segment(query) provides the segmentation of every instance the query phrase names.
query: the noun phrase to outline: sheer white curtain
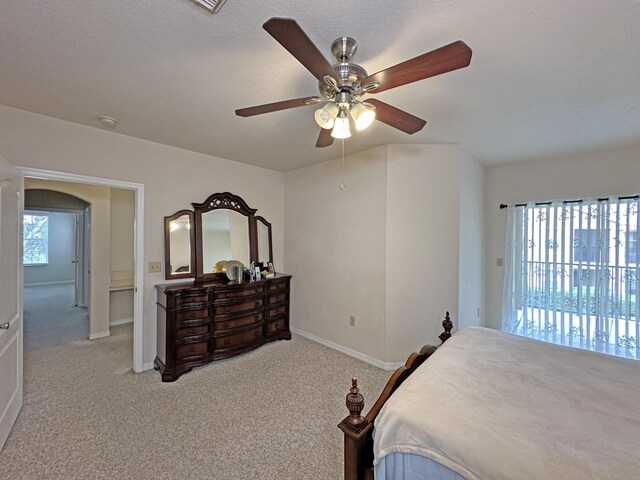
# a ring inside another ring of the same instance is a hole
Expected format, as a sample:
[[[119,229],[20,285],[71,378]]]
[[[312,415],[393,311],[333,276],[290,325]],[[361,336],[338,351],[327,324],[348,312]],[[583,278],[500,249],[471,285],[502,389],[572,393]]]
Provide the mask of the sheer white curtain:
[[[553,202],[541,205],[509,206],[507,210],[507,224],[505,240],[505,270],[502,305],[502,330],[561,344],[591,349],[612,354],[640,359],[638,348],[640,344],[640,250],[639,246],[640,218],[637,198],[628,199],[611,198],[603,200],[585,200],[578,202]]]

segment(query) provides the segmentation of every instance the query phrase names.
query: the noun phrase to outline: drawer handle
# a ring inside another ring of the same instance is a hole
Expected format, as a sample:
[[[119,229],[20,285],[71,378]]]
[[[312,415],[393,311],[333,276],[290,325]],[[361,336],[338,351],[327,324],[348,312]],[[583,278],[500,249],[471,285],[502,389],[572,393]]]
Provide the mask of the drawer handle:
[[[224,346],[228,346],[230,344],[230,340],[226,339],[228,340],[224,340],[223,344]]]
[[[257,302],[254,302],[254,307],[259,307],[261,305],[259,301],[255,301]]]
[[[260,316],[259,315],[255,315],[254,317],[254,321],[258,321],[260,318]]]
[[[190,312],[189,317],[191,319],[195,319],[196,317],[196,313],[194,312]]]
[[[195,329],[192,328],[188,330],[188,334],[191,335],[195,335],[197,333]]]
[[[229,328],[229,322],[225,322],[222,324],[222,328],[227,329],[225,328]]]
[[[231,311],[229,307],[227,307],[224,309],[224,313],[226,314],[229,314]]]
[[[228,298],[232,295],[230,293],[226,293],[226,295],[224,295]]]
[[[276,329],[280,326],[279,325],[276,321],[276,323],[274,323],[274,329]]]
[[[257,330],[253,332],[253,336],[256,337],[260,334],[259,333]]]
[[[255,289],[254,293],[255,292],[256,293],[260,293],[260,290],[259,289]]]
[[[197,350],[195,346],[192,346],[189,351],[191,352],[189,353],[196,353]]]

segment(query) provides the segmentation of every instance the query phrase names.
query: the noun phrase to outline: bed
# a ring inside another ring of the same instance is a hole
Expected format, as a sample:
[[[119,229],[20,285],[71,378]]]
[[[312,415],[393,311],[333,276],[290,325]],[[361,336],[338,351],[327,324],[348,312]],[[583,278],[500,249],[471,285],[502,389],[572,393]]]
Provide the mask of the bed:
[[[467,328],[447,340],[450,329],[443,334],[446,343],[439,348],[428,346],[410,356],[406,364],[394,373],[379,398],[367,414],[363,415],[364,400],[354,379],[346,401],[350,414],[339,425],[345,436],[345,480],[373,479],[385,480],[418,479],[466,480],[487,479],[640,479],[640,362],[555,345],[483,328]]]

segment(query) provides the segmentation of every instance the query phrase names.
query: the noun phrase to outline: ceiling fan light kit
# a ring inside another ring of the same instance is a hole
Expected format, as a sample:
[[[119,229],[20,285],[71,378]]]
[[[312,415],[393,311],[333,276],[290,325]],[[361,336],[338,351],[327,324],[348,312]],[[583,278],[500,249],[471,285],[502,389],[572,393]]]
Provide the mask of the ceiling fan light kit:
[[[340,37],[331,44],[331,51],[339,63],[331,65],[294,20],[285,18],[271,18],[262,27],[318,79],[320,96],[283,101],[235,110],[236,114],[245,117],[313,104],[324,103],[314,114],[315,121],[322,128],[315,147],[325,147],[332,144],[334,138],[347,138],[351,136],[350,122],[354,123],[356,130],[360,131],[368,128],[375,119],[409,134],[415,133],[423,128],[426,122],[419,118],[379,100],[374,99],[363,102],[359,97],[371,93],[376,94],[386,90],[466,67],[470,64],[472,51],[464,42],[458,41],[401,63],[371,75],[361,66],[351,62],[357,50],[357,43],[353,38],[346,36]]]
[[[351,137],[350,127],[349,122],[349,117],[345,109],[340,109],[339,113],[335,120],[335,123],[331,132],[331,136],[334,138],[343,139]]]

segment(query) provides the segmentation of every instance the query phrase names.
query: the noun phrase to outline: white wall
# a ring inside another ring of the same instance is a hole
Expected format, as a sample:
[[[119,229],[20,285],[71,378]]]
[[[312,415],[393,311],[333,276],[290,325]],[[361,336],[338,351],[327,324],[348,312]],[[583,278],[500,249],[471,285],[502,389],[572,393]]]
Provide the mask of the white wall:
[[[398,362],[406,358],[409,353],[417,350],[427,342],[434,343],[442,330],[440,323],[446,310],[450,310],[453,318],[457,318],[458,243],[459,205],[459,167],[456,156],[458,147],[411,145],[390,145],[387,172],[387,215],[386,274],[387,294],[386,317],[386,360]]]
[[[495,328],[500,328],[501,302],[504,268],[496,266],[496,258],[504,258],[504,244],[506,212],[499,209],[499,203],[520,203],[530,201],[546,201],[556,199],[574,199],[615,195],[632,195],[640,193],[640,148],[625,148],[557,158],[552,160],[488,168],[485,172],[486,261],[485,266],[486,290],[486,325]]]
[[[112,272],[118,272],[131,271],[133,274],[134,266],[134,241],[135,193],[133,190],[110,188],[110,268]]]
[[[463,200],[471,209],[468,215],[473,217],[481,208],[483,169],[457,146],[389,145],[346,157],[346,190],[339,190],[342,160],[338,159],[287,173],[285,177],[286,220],[285,225],[286,269],[295,274],[292,286],[292,326],[316,336],[388,364],[404,361],[409,353],[428,343],[436,343],[445,311],[450,310],[453,319],[457,321],[459,303],[474,313],[472,321],[477,321],[476,310],[481,305],[483,269],[481,240],[475,239],[473,245],[458,240],[461,223],[461,189],[467,189]],[[470,288],[464,300],[459,300],[459,256],[461,247],[471,267],[464,270]],[[465,233],[481,236],[482,220],[464,223]],[[350,315],[356,316],[356,327],[349,327]]]
[[[459,290],[457,328],[461,329],[471,326],[484,326],[484,254],[485,250],[484,219],[484,172],[482,167],[476,160],[461,152],[460,159],[460,218],[459,235]]]
[[[76,214],[63,212],[49,212],[49,241],[48,264],[40,266],[25,266],[24,271],[24,284],[26,285],[74,282],[75,278],[75,266],[72,262],[75,258],[75,224]]]
[[[285,190],[285,241],[286,255],[284,271],[293,274],[291,289],[291,326],[377,359],[384,359],[385,270],[386,147],[379,147],[345,158],[345,190],[340,190],[342,162],[338,159],[286,173]],[[356,319],[356,327],[349,327],[349,318],[352,314]],[[279,271],[279,260],[275,259],[274,267]]]
[[[191,203],[204,201],[211,193],[229,191],[241,196],[253,208],[273,224],[274,255],[276,264],[283,263],[284,195],[284,175],[281,173],[118,134],[113,132],[72,123],[7,107],[0,106],[0,154],[13,164],[17,165],[140,183],[145,184],[144,261],[162,261],[164,257],[163,236],[164,228],[163,217],[178,210],[191,207]],[[147,273],[145,267],[144,278],[144,360],[148,365],[155,356],[156,312],[154,284],[165,282],[163,273]]]

